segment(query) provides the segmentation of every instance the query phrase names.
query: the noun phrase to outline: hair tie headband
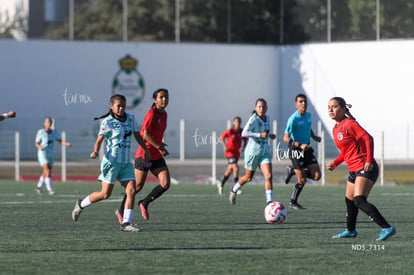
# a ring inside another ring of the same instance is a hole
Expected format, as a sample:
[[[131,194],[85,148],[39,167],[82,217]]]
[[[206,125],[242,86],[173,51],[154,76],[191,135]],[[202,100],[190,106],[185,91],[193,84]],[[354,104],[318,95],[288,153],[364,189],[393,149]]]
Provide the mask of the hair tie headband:
[[[352,104],[346,104],[344,105],[348,108],[352,108]]]

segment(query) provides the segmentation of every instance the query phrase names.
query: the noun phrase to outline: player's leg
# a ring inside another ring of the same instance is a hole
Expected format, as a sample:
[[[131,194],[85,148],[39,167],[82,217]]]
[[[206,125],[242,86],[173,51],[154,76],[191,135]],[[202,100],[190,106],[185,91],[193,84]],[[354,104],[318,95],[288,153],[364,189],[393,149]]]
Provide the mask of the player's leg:
[[[43,175],[46,188],[50,196],[51,195],[55,195],[55,191],[53,189],[53,185],[51,176],[52,174],[52,161],[49,161],[48,163],[44,165],[44,168]]]
[[[355,205],[353,200],[354,194],[354,184],[355,178],[351,175],[350,175],[347,182],[345,200],[346,205],[347,209],[346,218],[347,216],[347,228],[342,230],[341,232],[333,236],[334,239],[341,238],[356,237],[357,235],[356,226],[356,222],[358,213],[358,209]]]
[[[234,205],[236,202],[236,198],[238,191],[242,191],[240,190],[243,185],[251,181],[255,173],[255,170],[249,170],[247,167],[245,170],[245,175],[239,178],[238,182],[237,182],[231,187],[229,196],[229,200],[232,205]]]
[[[121,231],[130,232],[138,232],[139,228],[133,226],[132,224],[133,214],[133,210],[135,194],[135,182],[134,180],[131,180],[127,181],[123,181],[122,184],[125,188],[126,197],[122,222],[121,225]],[[131,165],[132,171],[133,169]]]
[[[140,208],[143,219],[149,220],[148,205],[152,202],[158,198],[170,188],[171,183],[171,179],[169,171],[164,158],[162,158],[154,162],[151,171],[159,180],[159,185],[153,188],[149,194],[142,200],[140,200],[138,204]]]
[[[42,189],[43,185],[45,182],[45,175],[48,168],[47,166],[48,166],[46,155],[46,152],[44,151],[38,151],[37,155],[38,159],[38,161],[42,169],[42,173],[39,179],[35,189],[38,194],[41,195],[42,193]]]
[[[222,195],[222,191],[223,187],[230,176],[233,170],[232,165],[230,162],[229,158],[228,161],[228,165],[220,182],[220,183],[217,184],[218,192],[219,195]]]
[[[306,178],[305,171],[302,169],[294,169],[296,177],[297,177],[297,182],[294,187],[291,194],[290,208],[295,209],[306,209],[298,203],[298,199],[306,183]]]
[[[272,173],[272,164],[270,163],[265,163],[261,165],[260,168],[263,174],[265,181],[265,200],[266,204],[267,204],[273,201],[273,192]]]
[[[395,234],[395,228],[388,223],[376,207],[376,206],[368,202],[367,198],[375,182],[377,175],[371,175],[377,173],[378,175],[378,167],[375,162],[373,170],[362,174],[358,174],[355,181],[354,200],[355,205],[362,211],[369,216],[370,219],[379,225],[382,229],[379,234],[377,240],[385,240]]]
[[[313,163],[307,166],[308,173],[306,175],[308,178],[313,180],[316,181],[320,180],[321,176],[321,172],[319,164],[316,162],[317,163]]]
[[[101,186],[102,186],[100,191],[97,191],[90,194],[83,199],[82,200],[80,199],[76,201],[75,206],[72,212],[72,220],[77,221],[80,215],[84,208],[88,207],[94,203],[104,200],[110,197],[112,193],[114,185],[114,183],[110,183],[103,181],[102,180]]]

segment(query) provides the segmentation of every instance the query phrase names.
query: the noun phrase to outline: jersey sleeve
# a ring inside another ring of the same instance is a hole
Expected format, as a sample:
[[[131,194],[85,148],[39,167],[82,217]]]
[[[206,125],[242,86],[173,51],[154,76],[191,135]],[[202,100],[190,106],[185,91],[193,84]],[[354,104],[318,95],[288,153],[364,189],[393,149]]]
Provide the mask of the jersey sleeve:
[[[35,142],[40,144],[41,142],[42,137],[41,132],[41,130],[38,130],[36,134]]]
[[[154,120],[154,115],[152,110],[151,110],[147,112],[144,118],[144,119],[141,130],[148,130],[152,129],[152,127]]]
[[[227,137],[228,139],[229,133],[229,129],[225,130],[221,135],[221,139],[224,141]]]
[[[108,124],[108,120],[106,119],[104,119],[101,124],[100,129],[98,135],[101,135],[106,136],[107,133],[109,129],[107,125]]]
[[[285,133],[289,135],[291,137],[292,137],[293,129],[293,121],[294,119],[292,115],[288,120],[287,123],[285,130]]]
[[[59,131],[53,130],[53,139],[57,141],[60,141],[61,139],[61,137],[59,133],[57,132]]]
[[[251,116],[243,129],[241,136],[244,137],[249,137],[260,138],[260,134],[262,133],[253,132],[254,128],[254,118],[252,115],[252,118]]]
[[[133,132],[139,132],[139,128],[137,124],[137,122],[133,114],[130,114],[131,124]]]
[[[372,163],[374,158],[373,156],[374,152],[374,144],[372,136],[363,128],[360,126],[358,122],[354,121],[350,124],[350,132],[358,143],[362,142],[365,145],[367,158],[366,162]]]

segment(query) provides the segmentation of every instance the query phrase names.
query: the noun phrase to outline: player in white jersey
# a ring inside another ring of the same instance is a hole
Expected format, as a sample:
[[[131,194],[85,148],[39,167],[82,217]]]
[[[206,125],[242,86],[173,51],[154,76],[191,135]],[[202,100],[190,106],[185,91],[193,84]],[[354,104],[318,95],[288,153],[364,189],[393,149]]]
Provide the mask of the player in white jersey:
[[[266,115],[267,109],[267,104],[265,100],[261,98],[256,100],[255,108],[252,114],[242,132],[242,137],[248,137],[249,139],[244,152],[245,166],[245,175],[239,179],[237,183],[232,186],[229,198],[231,204],[234,205],[236,201],[237,191],[245,184],[251,181],[257,168],[261,170],[265,179],[265,194],[266,204],[267,204],[273,201],[272,167],[272,156],[269,145],[269,139],[275,139],[276,135],[270,133],[270,119],[268,115]]]
[[[70,148],[71,144],[69,142],[62,140],[60,136],[57,131],[51,128],[53,123],[52,117],[46,117],[44,121],[44,128],[37,131],[35,142],[35,146],[38,150],[37,155],[40,166],[43,168],[42,174],[39,179],[36,188],[36,190],[39,195],[42,194],[42,187],[45,183],[47,191],[50,195],[54,195],[56,193],[53,189],[51,176],[52,172],[53,164],[53,145],[55,140],[64,145]]]
[[[121,225],[121,231],[134,232],[139,231],[139,229],[131,225],[133,214],[133,209],[135,193],[135,181],[134,168],[130,160],[130,148],[132,135],[138,143],[145,151],[145,160],[149,161],[150,155],[141,136],[135,119],[133,115],[125,112],[126,98],[122,95],[116,94],[111,97],[110,102],[110,111],[106,114],[96,119],[106,118],[102,122],[98,136],[94,146],[94,150],[90,155],[91,158],[97,158],[103,140],[106,139],[107,143],[106,152],[101,163],[101,173],[98,179],[102,181],[102,186],[101,191],[91,193],[82,200],[77,200],[72,215],[72,220],[77,221],[83,209],[99,201],[107,199],[111,196],[116,179],[120,182],[125,189],[126,195],[125,209],[123,215],[123,221]]]

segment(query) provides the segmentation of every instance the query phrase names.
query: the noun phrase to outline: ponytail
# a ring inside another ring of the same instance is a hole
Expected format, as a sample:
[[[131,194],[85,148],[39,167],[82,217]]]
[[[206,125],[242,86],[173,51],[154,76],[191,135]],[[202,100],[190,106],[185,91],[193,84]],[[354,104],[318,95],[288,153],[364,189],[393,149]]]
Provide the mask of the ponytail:
[[[115,94],[111,96],[110,101],[110,105],[112,105],[116,99],[117,100],[118,100],[126,102],[126,100],[125,96],[119,94]],[[105,114],[98,117],[94,117],[94,120],[98,120],[106,117],[113,114],[112,109],[108,109],[110,110]]]
[[[334,97],[330,99],[333,100],[337,101],[340,107],[344,108],[345,112],[345,116],[351,119],[356,120],[354,116],[351,113],[349,109],[353,107],[352,106],[351,104],[347,104],[345,100],[341,97]]]

